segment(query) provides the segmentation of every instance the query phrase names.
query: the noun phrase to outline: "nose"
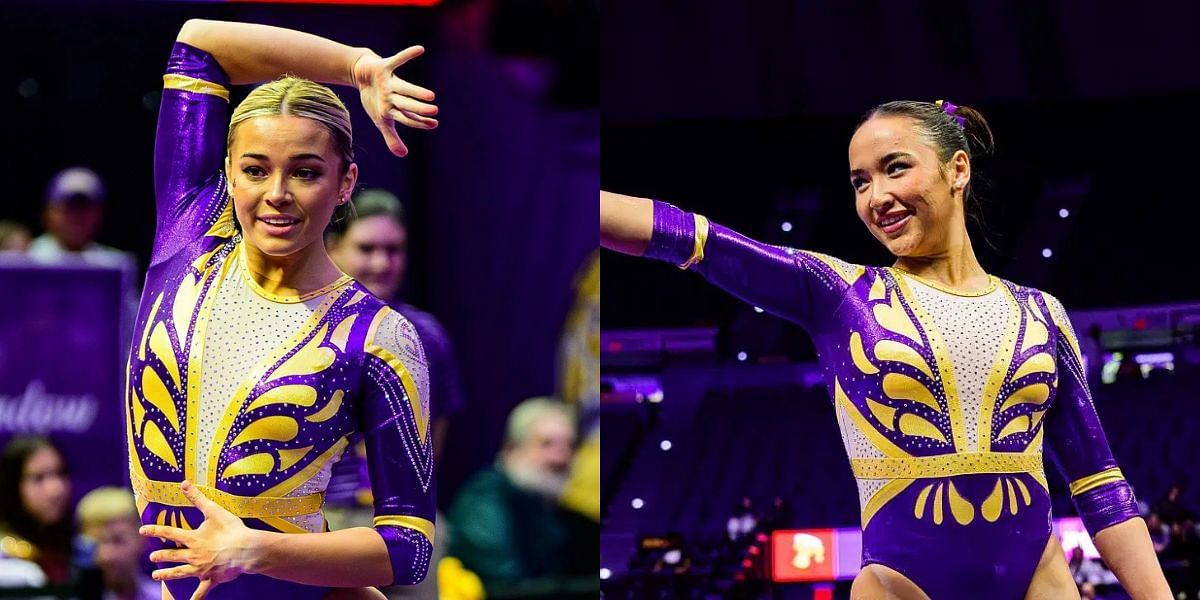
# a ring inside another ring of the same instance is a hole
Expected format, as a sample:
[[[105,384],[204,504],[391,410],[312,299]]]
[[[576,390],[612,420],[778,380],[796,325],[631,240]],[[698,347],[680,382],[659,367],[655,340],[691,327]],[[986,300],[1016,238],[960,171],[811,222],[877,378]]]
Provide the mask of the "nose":
[[[888,188],[886,183],[878,182],[871,185],[870,190],[869,206],[875,213],[885,213],[895,201]]]
[[[273,177],[267,190],[264,196],[264,201],[274,208],[278,209],[291,203],[291,198],[290,193],[287,187],[287,180],[281,172],[277,172]]]

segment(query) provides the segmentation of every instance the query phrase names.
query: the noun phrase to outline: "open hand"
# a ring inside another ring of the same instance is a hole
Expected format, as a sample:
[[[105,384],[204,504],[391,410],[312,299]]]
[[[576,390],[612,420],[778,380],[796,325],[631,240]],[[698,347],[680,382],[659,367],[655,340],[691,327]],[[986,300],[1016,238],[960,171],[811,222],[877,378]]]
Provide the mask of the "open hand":
[[[430,103],[436,98],[432,91],[405,81],[394,74],[396,69],[424,53],[424,47],[412,46],[390,57],[382,58],[372,52],[366,53],[355,62],[353,68],[353,78],[360,92],[360,98],[365,110],[382,134],[390,150],[398,156],[403,157],[408,153],[407,147],[397,133],[395,123],[418,129],[434,129],[439,123],[434,117],[438,112],[437,106]]]
[[[185,480],[181,485],[184,496],[204,514],[204,522],[194,530],[158,525],[143,525],[138,532],[145,537],[157,537],[177,543],[182,548],[158,550],[150,554],[150,561],[186,563],[178,566],[155,570],[152,575],[156,581],[194,577],[201,580],[191,600],[201,600],[215,586],[232,580],[245,572],[251,572],[250,566],[259,553],[255,531],[245,526],[239,518],[203,495],[195,485]]]

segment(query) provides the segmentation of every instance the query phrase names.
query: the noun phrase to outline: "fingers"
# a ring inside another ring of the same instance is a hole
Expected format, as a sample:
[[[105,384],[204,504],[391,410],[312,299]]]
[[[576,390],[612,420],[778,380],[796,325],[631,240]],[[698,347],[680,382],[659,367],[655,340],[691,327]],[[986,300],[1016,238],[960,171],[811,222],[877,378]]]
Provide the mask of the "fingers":
[[[176,567],[154,570],[151,577],[156,581],[172,580],[190,577],[194,577],[198,576],[198,568],[192,565],[181,565]]]
[[[211,518],[216,518],[224,510],[215,503],[202,494],[200,490],[190,481],[184,480],[181,484],[181,489],[186,498],[203,513],[206,519]]]
[[[420,45],[409,47],[394,55],[384,60],[385,67],[390,70],[394,70],[415,58],[423,54],[425,49]]]
[[[421,100],[427,102],[432,102],[435,98],[434,92],[426,88],[411,83],[393,75],[390,86],[393,92]]]
[[[387,145],[394,155],[402,158],[408,154],[408,149],[397,133],[393,121],[386,119],[381,119],[375,123],[383,136]]]
[[[160,525],[143,525],[139,530],[139,534],[145,537],[156,537],[186,545],[190,542],[192,535],[190,531],[178,528]]]
[[[165,562],[186,563],[190,554],[189,550],[181,549],[165,549],[152,552],[149,556],[149,560],[153,562]]]
[[[193,594],[190,600],[201,600],[206,597],[210,590],[218,584],[211,579],[205,579],[200,581],[199,585]]]
[[[393,120],[411,128],[430,130],[435,128],[439,125],[437,120],[412,113],[408,111],[393,109],[389,111],[389,115]]]
[[[437,114],[439,109],[436,105],[431,104],[397,93],[390,93],[388,98],[393,107],[397,109],[404,110],[421,115],[428,116],[433,116]]]

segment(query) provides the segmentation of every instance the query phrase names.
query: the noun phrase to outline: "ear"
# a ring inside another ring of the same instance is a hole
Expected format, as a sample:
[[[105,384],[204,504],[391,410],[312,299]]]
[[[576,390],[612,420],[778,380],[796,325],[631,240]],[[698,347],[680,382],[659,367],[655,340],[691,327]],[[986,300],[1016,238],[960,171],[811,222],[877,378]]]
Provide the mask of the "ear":
[[[969,158],[966,152],[959,150],[950,158],[950,181],[952,188],[956,191],[963,191],[969,183],[971,175],[971,167]]]
[[[353,193],[357,182],[358,170],[356,163],[351,163],[348,167],[339,187],[339,197],[348,200]]]

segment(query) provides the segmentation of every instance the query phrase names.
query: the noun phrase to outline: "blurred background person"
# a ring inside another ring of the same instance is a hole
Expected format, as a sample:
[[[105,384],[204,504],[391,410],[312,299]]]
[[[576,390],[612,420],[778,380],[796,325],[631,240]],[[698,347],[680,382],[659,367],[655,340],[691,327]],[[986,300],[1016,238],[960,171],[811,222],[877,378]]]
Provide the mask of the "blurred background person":
[[[556,399],[541,397],[525,400],[512,411],[507,422],[504,443],[495,465],[477,473],[463,486],[448,513],[453,530],[449,553],[481,578],[490,597],[507,588],[529,586],[533,581],[585,574],[595,580],[596,563],[587,564],[589,552],[594,553],[596,545],[595,529],[589,535],[585,517],[561,508],[559,500],[569,476],[576,438],[576,429],[572,410]]]
[[[141,559],[145,552],[145,540],[137,533],[141,523],[133,495],[128,490],[114,487],[100,487],[86,494],[80,501],[75,512],[80,535],[88,539],[94,548],[93,560],[96,567],[101,571],[103,580],[103,600],[156,600],[161,597],[161,586],[143,572]]]
[[[135,261],[131,254],[97,242],[96,237],[103,222],[106,190],[103,182],[97,173],[85,167],[71,167],[58,172],[51,180],[47,187],[44,198],[45,204],[42,217],[46,232],[32,240],[28,250],[30,257],[49,262],[77,259],[90,264],[115,266],[134,265]]]
[[[73,529],[70,517],[71,482],[68,467],[61,453],[49,439],[37,436],[28,436],[11,439],[0,458],[0,539],[4,539],[4,552],[14,557],[35,562],[44,573],[48,583],[64,583],[69,580]]]
[[[32,236],[30,230],[22,224],[14,221],[2,220],[0,223],[0,252],[6,251],[25,252],[29,247],[32,240]]]

